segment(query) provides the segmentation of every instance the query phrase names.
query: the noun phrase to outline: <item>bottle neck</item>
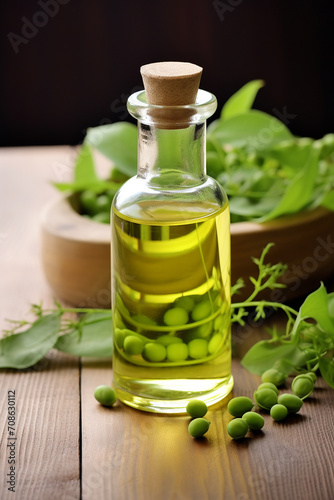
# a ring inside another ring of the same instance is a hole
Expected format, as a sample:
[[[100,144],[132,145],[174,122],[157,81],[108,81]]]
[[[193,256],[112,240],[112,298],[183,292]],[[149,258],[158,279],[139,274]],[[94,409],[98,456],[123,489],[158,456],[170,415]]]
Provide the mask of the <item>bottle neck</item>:
[[[202,183],[206,177],[205,158],[206,130],[206,122],[192,124],[184,128],[169,129],[159,128],[153,125],[146,124],[138,121],[138,177],[143,178],[153,186],[166,188],[171,187],[187,187]]]

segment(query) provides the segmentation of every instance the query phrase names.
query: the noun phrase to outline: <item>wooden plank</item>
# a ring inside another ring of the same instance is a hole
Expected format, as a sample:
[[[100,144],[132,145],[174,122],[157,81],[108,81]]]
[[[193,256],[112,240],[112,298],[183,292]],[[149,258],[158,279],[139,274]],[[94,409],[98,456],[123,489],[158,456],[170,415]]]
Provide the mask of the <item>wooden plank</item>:
[[[103,360],[83,358],[82,362],[81,383],[82,432],[82,499],[95,498],[108,498],[112,499],[112,490],[109,490],[109,482],[114,476],[115,461],[113,458],[117,440],[113,442],[113,435],[115,433],[121,436],[123,432],[122,427],[122,408],[119,403],[112,409],[105,408],[98,404],[93,395],[96,386],[105,384],[110,386],[112,377],[111,362],[110,358]],[[113,417],[119,415],[118,424]]]
[[[179,500],[188,498],[199,500],[223,498],[238,499],[247,493],[249,499],[257,499],[256,490],[249,494],[247,481],[252,473],[249,462],[246,444],[241,445],[245,452],[240,454],[238,444],[232,443],[226,432],[226,426],[229,419],[226,409],[229,398],[211,408],[206,416],[212,423],[206,438],[195,440],[188,434],[187,427],[190,420],[188,416],[169,416],[141,412],[130,408],[118,402],[114,408],[110,409],[98,405],[92,396],[95,385],[111,382],[111,366],[103,366],[96,364],[93,369],[84,363],[82,372],[83,446],[82,460],[83,488],[83,500],[92,499],[98,493],[100,499],[135,500],[172,499]]]
[[[93,398],[94,386],[110,383],[112,376],[111,364],[107,362],[83,363],[82,372],[82,477],[82,500],[90,500],[98,495],[99,499],[124,500],[184,499],[213,500],[224,498],[235,500],[279,499],[332,500],[334,491],[333,442],[334,422],[332,416],[334,399],[332,390],[320,379],[313,396],[306,401],[299,415],[289,417],[285,422],[275,423],[267,412],[262,412],[266,423],[263,432],[255,433],[250,432],[244,440],[234,441],[227,435],[226,426],[232,418],[227,411],[227,403],[232,396],[211,408],[206,416],[212,423],[206,438],[199,440],[192,439],[187,432],[189,417],[158,415],[137,411],[118,402],[113,409],[103,408]],[[239,358],[235,358],[233,362],[235,381],[233,396],[243,395],[253,398],[253,393],[260,382],[260,377],[250,374],[240,366]],[[255,339],[265,334],[261,327],[250,334],[235,338],[237,357],[241,355]],[[280,317],[274,317],[272,321],[280,321]],[[289,382],[284,390],[290,391]]]
[[[274,422],[267,412],[262,411],[265,421],[265,425],[262,432],[258,435],[248,436],[245,440],[248,455],[251,466],[251,474],[247,477],[248,495],[256,493],[258,498],[278,499],[331,500],[333,496],[334,486],[334,467],[332,459],[334,449],[332,435],[334,428],[334,421],[332,417],[334,402],[334,391],[319,377],[312,396],[305,401],[299,413],[295,415],[290,415],[283,422]],[[252,375],[240,366],[239,361],[253,343],[269,336],[265,331],[267,327],[272,328],[274,324],[279,328],[283,326],[283,319],[281,315],[276,313],[260,327],[237,328],[233,338],[234,342],[236,383],[233,392],[235,396],[244,395],[252,398],[254,391],[261,381],[259,376]],[[291,392],[291,382],[293,378],[291,376],[279,393]],[[231,446],[243,448],[244,443],[230,442]]]
[[[68,500],[78,499],[80,495],[80,397],[79,360],[53,351],[34,368],[21,371],[0,370],[0,429],[1,433],[0,454],[0,499],[19,498],[23,500],[53,498]],[[70,148],[56,147],[52,148],[23,148],[2,150],[0,157],[0,262],[1,269],[0,292],[1,315],[0,328],[8,327],[4,318],[19,319],[29,319],[29,304],[38,303],[42,300],[45,307],[53,306],[52,296],[41,271],[39,251],[39,216],[41,210],[50,197],[57,195],[49,182],[52,178],[60,180],[58,174],[70,169],[68,156]],[[10,436],[8,428],[8,391],[15,391],[15,436]],[[8,490],[7,475],[10,471],[10,451],[15,452],[15,493]],[[15,451],[6,445],[15,437]]]
[[[22,500],[54,498],[70,500],[79,499],[80,481],[79,444],[80,437],[79,430],[80,410],[78,361],[68,356],[64,356],[53,352],[35,369],[20,371],[8,370],[0,375],[1,453],[1,489],[1,499],[13,498],[13,492],[7,489],[11,486],[7,482],[10,471],[8,460],[15,458],[15,495]],[[10,436],[8,428],[8,391],[15,391],[15,436]],[[11,456],[8,444],[13,442],[15,446],[14,450],[15,456]]]

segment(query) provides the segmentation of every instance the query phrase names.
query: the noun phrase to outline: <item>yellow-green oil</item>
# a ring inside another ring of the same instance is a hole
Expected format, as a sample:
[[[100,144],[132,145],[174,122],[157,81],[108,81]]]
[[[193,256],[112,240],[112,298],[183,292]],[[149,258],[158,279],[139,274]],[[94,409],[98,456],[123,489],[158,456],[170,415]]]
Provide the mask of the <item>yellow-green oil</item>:
[[[115,389],[120,400],[133,407],[151,412],[183,413],[190,398],[200,399],[210,405],[222,399],[231,391],[233,384],[231,373],[230,305],[230,255],[229,210],[227,205],[210,215],[202,211],[197,218],[192,212],[190,217],[178,207],[178,212],[183,217],[171,223],[174,217],[171,211],[159,212],[143,221],[143,215],[136,219],[113,210],[112,258],[113,262],[113,311],[114,347],[113,376]],[[180,297],[189,297],[194,305],[204,303],[209,307],[205,317],[193,319],[191,310],[187,311],[189,318],[187,322],[180,325],[168,325],[165,321],[165,313],[179,303]],[[170,360],[168,356],[157,361],[145,357],[145,345],[161,342],[169,353],[168,343],[185,343],[189,353],[186,359]],[[143,352],[133,354],[126,351],[126,339],[128,335],[140,339],[144,348]],[[191,349],[199,344],[203,352],[194,354]],[[190,343],[196,339],[202,339],[200,343]]]

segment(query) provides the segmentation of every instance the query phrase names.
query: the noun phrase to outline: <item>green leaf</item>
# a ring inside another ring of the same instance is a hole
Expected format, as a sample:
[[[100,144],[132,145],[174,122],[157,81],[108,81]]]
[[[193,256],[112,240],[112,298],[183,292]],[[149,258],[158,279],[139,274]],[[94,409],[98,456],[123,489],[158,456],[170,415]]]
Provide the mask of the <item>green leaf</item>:
[[[312,147],[314,141],[312,139],[306,138],[299,139],[294,137],[292,139],[275,144],[266,150],[262,151],[264,155],[277,160],[283,165],[291,168],[295,171],[303,167],[308,161],[310,157],[314,151]],[[318,154],[314,155],[318,157]]]
[[[83,319],[83,324],[82,328],[76,328],[68,333],[60,336],[55,346],[60,351],[79,356],[102,357],[106,357],[111,356],[113,351],[112,332],[112,321],[110,312],[104,312],[100,313],[91,313],[86,315]]]
[[[280,372],[286,377],[287,377],[293,372],[295,367],[294,367],[292,363],[286,359],[279,359],[274,363],[273,368],[277,369]],[[302,362],[305,361],[301,353],[301,358]]]
[[[291,363],[292,366],[296,366],[300,364],[304,358],[303,352],[299,348],[297,345],[291,343],[278,345],[270,341],[264,340],[254,345],[246,354],[240,363],[248,370],[253,373],[260,375],[269,368],[272,368],[274,363],[283,359],[286,363]]]
[[[314,142],[314,147],[318,149],[320,153],[320,158],[323,159],[327,158],[334,153],[334,135],[333,133],[329,133]]]
[[[292,332],[292,338],[296,335],[301,322],[307,319],[313,319],[317,322],[321,329],[325,331],[334,340],[334,319],[330,316],[329,299],[325,286],[322,282],[320,286],[316,291],[307,296],[300,308]]]
[[[77,157],[74,172],[74,182],[80,184],[80,183],[88,185],[91,183],[93,184],[99,180],[96,173],[91,149],[89,145],[84,143],[81,148]]]
[[[137,129],[135,125],[127,122],[120,122],[116,123],[88,129],[88,130],[85,140],[86,143],[94,147],[113,162],[122,173],[130,177],[136,175],[137,169]]]
[[[334,292],[328,294],[328,307],[330,318],[334,320]]]
[[[264,196],[270,198],[276,197],[281,194],[284,188],[284,184],[282,179],[275,176],[270,172],[264,171],[261,167],[253,165],[242,166],[244,165],[239,165],[227,171],[223,172],[218,176],[217,180],[222,183],[228,195],[248,197],[257,200]]]
[[[23,332],[3,338],[0,342],[0,368],[10,368],[23,369],[32,366],[45,356],[50,349],[53,348],[57,340],[60,327],[60,314],[57,312],[42,317],[35,321],[29,329]]]
[[[254,80],[247,83],[233,95],[228,99],[222,109],[221,116],[221,120],[225,120],[230,118],[234,116],[242,114],[250,110],[252,106],[256,96],[260,88],[264,86],[264,80]]]
[[[320,372],[325,381],[334,389],[334,358],[332,357],[321,357],[319,361],[319,366]]]
[[[322,206],[330,210],[334,210],[334,190],[333,190],[326,193],[321,202],[321,206]]]
[[[279,198],[264,197],[255,202],[253,200],[246,197],[239,196],[235,196],[230,199],[230,209],[231,213],[244,216],[250,219],[259,217],[263,217],[267,214],[272,212],[279,203]]]
[[[223,121],[215,128],[210,132],[220,143],[222,147],[229,145],[238,148],[245,147],[252,151],[260,151],[267,150],[273,145],[279,142],[291,139],[293,136],[284,124],[276,118],[260,111],[252,110],[245,113],[235,116]]]
[[[300,211],[307,206],[311,199],[318,170],[318,153],[313,151],[304,167],[294,177],[288,186],[280,201],[274,209],[258,220],[258,222],[268,221],[284,215],[296,213]]]

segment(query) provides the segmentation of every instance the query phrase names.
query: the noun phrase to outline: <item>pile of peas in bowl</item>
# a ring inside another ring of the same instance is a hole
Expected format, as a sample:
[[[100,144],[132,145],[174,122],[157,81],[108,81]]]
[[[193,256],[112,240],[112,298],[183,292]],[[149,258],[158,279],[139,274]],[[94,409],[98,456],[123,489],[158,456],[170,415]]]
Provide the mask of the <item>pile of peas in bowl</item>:
[[[110,224],[110,215],[112,202],[115,195],[120,186],[129,178],[115,168],[111,172],[110,176],[107,182],[110,183],[109,189],[104,189],[96,192],[89,189],[79,192],[79,212],[82,216],[101,223]]]

